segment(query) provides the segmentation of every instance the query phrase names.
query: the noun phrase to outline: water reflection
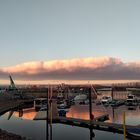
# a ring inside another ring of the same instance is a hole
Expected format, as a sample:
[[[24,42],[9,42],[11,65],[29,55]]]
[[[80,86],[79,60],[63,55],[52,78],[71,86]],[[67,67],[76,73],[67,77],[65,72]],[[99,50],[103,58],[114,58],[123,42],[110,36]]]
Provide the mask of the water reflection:
[[[89,107],[88,106],[82,105],[75,105],[77,106],[72,106],[66,116],[68,117],[77,118],[88,120],[89,120],[89,111],[88,113]],[[96,117],[100,115],[101,115],[106,112],[104,109],[100,108],[97,109],[96,107],[96,110],[94,106],[92,106],[92,110],[93,110],[94,117]]]
[[[26,136],[29,138],[44,140],[46,139],[46,121],[33,121],[33,119],[37,113],[34,108],[29,108],[31,109],[25,109],[18,111],[14,112],[13,115],[9,121],[7,123],[8,113],[1,117],[1,121],[0,122],[1,128],[21,135]],[[91,129],[87,129],[83,128],[69,126],[58,124],[53,124],[52,127],[53,140],[58,140],[58,138],[63,139],[71,140],[72,139],[78,139],[76,138],[83,140],[87,139],[92,140],[100,140],[104,138],[117,140],[122,138],[122,135],[116,134],[114,139],[114,134],[106,132],[99,131]],[[109,113],[110,117],[110,122],[122,122],[122,112],[125,110],[127,115],[126,114],[127,119],[125,120],[129,123],[134,124],[139,124],[140,118],[139,119],[140,113],[140,111],[138,107],[137,110],[132,111],[126,110],[127,108],[124,106],[117,108],[113,108],[109,107],[105,108],[101,105],[99,106],[95,106],[97,105],[93,104],[93,113],[96,117],[100,115],[105,113]],[[84,119],[89,119],[88,106],[80,105],[76,105],[71,108],[67,115],[67,117],[72,117]],[[35,134],[33,133],[36,132]]]
[[[45,121],[39,121],[29,120],[30,116],[25,117],[26,118],[25,119],[20,118],[18,112],[15,112],[16,116],[12,115],[13,116],[9,119],[11,120],[7,120],[9,113],[7,113],[0,117],[0,123],[1,129],[6,130],[9,132],[17,134],[30,139],[37,140],[46,140],[46,128]],[[25,113],[25,116],[28,114],[29,113]],[[30,115],[33,117],[33,114]]]
[[[30,108],[26,109],[22,109],[14,112],[10,120],[7,121],[8,115],[10,114],[6,114],[0,118],[0,122],[1,128],[7,130],[7,131],[22,135],[32,139],[41,140],[45,140],[46,138],[46,121],[33,121],[33,120],[37,113],[34,108]],[[117,134],[115,134],[107,132],[99,131],[91,129],[88,129],[76,127],[59,124],[53,124],[51,129],[52,137],[53,140],[64,139],[71,140],[78,139],[83,140],[87,139],[91,140],[112,139],[116,140],[124,138],[122,137],[124,136]],[[109,114],[110,120],[109,118],[108,122],[121,123],[123,118],[122,115],[125,110],[126,114],[126,124],[137,125],[139,124],[140,120],[140,110],[137,106],[136,110],[128,110],[126,106],[122,106],[117,108],[107,107],[102,106],[104,105],[97,105],[93,102],[92,108],[94,116],[95,117],[102,115],[106,113]],[[88,120],[89,118],[89,114],[88,109],[89,111],[89,106],[87,105],[74,105],[76,106],[72,106],[67,114],[67,117],[70,117],[83,119]]]
[[[126,124],[134,125],[138,125],[140,121],[140,110],[137,106],[136,110],[128,110],[126,106],[122,106],[117,108],[107,107],[105,108],[103,105],[97,106],[94,104],[92,107],[93,112],[91,112],[95,115],[93,116],[96,117],[104,114],[107,113],[109,114],[109,118],[108,122],[118,123],[122,123],[123,119],[123,115],[122,117],[123,112],[126,112]],[[77,105],[79,106],[73,106],[67,114],[67,117],[70,117],[83,119],[88,120],[89,118],[88,106],[83,106]]]
[[[86,128],[82,128],[70,126],[59,124],[54,124],[53,127],[53,140],[78,140],[76,139],[81,140],[104,140],[108,139],[119,140],[123,139],[123,135],[110,133],[110,132],[99,131],[97,130],[93,130],[94,133],[92,137],[92,135],[91,130]],[[94,135],[95,133],[95,137],[93,137]]]
[[[109,114],[109,118],[108,122],[118,123],[122,123],[123,119],[122,115],[124,111],[125,113],[126,111],[126,124],[137,125],[139,124],[140,120],[140,110],[138,106],[136,109],[137,110],[128,110],[126,106],[123,106],[115,108],[109,107],[105,107],[102,105],[97,106],[95,103],[92,106],[93,113],[94,117],[97,117],[106,113]],[[76,106],[72,106],[66,116],[68,117],[77,118],[88,120],[89,120],[89,117],[88,106],[84,105],[74,105]],[[13,114],[14,117],[20,118],[24,120],[33,120],[37,113],[34,108],[28,108],[30,109],[26,109],[15,111]]]
[[[24,120],[33,120],[37,113],[34,108],[29,108],[31,109],[26,109],[25,111],[25,109],[17,111],[13,113],[13,116],[22,118]]]
[[[95,134],[92,128],[88,129],[90,130],[90,140],[94,140],[93,139],[95,136]]]

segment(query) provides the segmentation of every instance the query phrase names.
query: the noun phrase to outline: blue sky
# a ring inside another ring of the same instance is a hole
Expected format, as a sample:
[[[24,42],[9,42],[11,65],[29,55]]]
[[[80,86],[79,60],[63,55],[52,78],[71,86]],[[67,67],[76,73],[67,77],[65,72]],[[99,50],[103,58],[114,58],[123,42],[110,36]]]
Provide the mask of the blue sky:
[[[66,59],[82,57],[89,57],[104,56],[117,57],[125,61],[132,61],[139,60],[140,42],[139,35],[140,37],[140,7],[140,0],[38,0],[0,0],[0,16],[1,20],[0,25],[0,57],[1,55],[0,64],[1,67],[5,66],[9,66],[25,62],[31,61],[61,59]]]

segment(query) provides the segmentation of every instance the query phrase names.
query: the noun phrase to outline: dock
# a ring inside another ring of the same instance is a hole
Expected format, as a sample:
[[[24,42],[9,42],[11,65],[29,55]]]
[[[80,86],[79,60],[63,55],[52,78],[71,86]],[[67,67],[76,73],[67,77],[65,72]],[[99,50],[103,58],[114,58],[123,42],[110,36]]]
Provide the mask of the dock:
[[[88,128],[93,130],[94,129],[102,131],[105,131],[115,133],[123,134],[123,124],[112,123],[108,122],[103,122],[108,119],[108,114],[103,115],[99,116],[91,121],[92,120],[85,120],[76,118],[60,117],[55,117],[52,122],[54,123],[58,123],[67,125],[80,127],[84,128]],[[135,135],[140,133],[140,125],[134,126],[130,125],[126,125],[126,130],[127,138],[130,138],[134,140],[139,140],[140,138],[140,136],[139,135],[137,135],[139,136]],[[44,114],[46,115],[46,113],[47,112],[43,111],[38,114],[40,115],[38,115],[33,119],[36,120],[46,120],[46,116],[44,118]],[[43,117],[40,116],[43,114]],[[137,130],[137,134],[136,132]],[[103,121],[100,121],[101,120]]]
[[[4,102],[0,102],[0,115],[2,115],[10,110],[14,110],[12,109],[17,108],[20,104],[20,102],[8,101]]]
[[[56,106],[57,106],[56,103],[53,105],[52,118],[52,122],[49,117],[48,121],[54,123],[59,123],[67,125],[75,126],[80,127],[91,129],[93,130],[94,129],[102,131],[105,131],[115,133],[123,134],[123,124],[120,124],[107,122],[104,121],[109,120],[109,114],[104,114],[100,116],[96,117],[91,120],[87,120],[75,118],[64,117],[58,116],[58,112]],[[126,125],[126,132],[127,138],[130,138],[134,140],[139,140],[140,138],[140,125],[134,126],[130,125]],[[34,120],[47,120],[47,115],[46,111],[39,111],[35,117]]]
[[[28,101],[23,100],[19,100],[15,101],[13,100],[11,100],[9,101],[1,101],[0,104],[0,115],[2,115],[7,112],[15,109],[21,108],[24,104],[24,103]]]
[[[67,118],[63,117],[63,118],[61,117],[58,122],[59,123],[67,125],[69,125],[81,127],[92,129],[94,129],[104,131],[115,133],[123,134],[123,124],[111,123],[107,122],[103,122],[92,120],[93,121],[87,120],[77,119],[71,118]],[[126,132],[127,138],[129,138],[135,140],[140,140],[140,125],[133,126],[131,125],[125,125],[126,127]]]

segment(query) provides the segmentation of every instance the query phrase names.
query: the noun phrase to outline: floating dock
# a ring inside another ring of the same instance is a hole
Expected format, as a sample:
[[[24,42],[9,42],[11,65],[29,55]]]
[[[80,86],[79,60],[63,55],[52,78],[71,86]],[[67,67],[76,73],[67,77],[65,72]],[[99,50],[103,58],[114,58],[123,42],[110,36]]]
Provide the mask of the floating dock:
[[[53,123],[60,123],[62,124],[75,126],[82,127],[86,128],[99,130],[104,131],[116,133],[123,134],[124,130],[123,129],[123,124],[118,124],[116,123],[104,122],[109,119],[109,115],[108,114],[104,114],[95,118],[92,120],[86,120],[75,118],[62,117],[58,116],[57,105],[55,104],[57,103],[53,104],[52,115],[52,121],[50,120],[50,116],[48,120],[52,122]],[[129,125],[125,125],[126,127],[126,134],[128,138],[135,140],[140,140],[140,125],[135,126]],[[34,120],[47,120],[47,115],[46,111],[39,111],[35,117]]]

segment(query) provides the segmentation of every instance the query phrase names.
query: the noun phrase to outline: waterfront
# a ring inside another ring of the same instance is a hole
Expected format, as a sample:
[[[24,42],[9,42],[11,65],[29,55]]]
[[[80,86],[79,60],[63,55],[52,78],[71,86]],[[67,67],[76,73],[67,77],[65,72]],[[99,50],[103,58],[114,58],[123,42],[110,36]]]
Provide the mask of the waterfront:
[[[22,117],[19,117],[19,112],[15,111],[10,119],[11,120],[7,120],[9,113],[9,112],[6,113],[0,117],[0,121],[1,129],[20,135],[24,137],[36,140],[46,140],[46,121],[42,120],[41,121],[37,121],[33,120],[37,112],[36,112],[34,108],[28,108],[30,109],[25,109],[24,108]],[[122,123],[123,113],[125,110],[126,114],[126,124],[135,125],[139,125],[140,119],[140,108],[137,106],[136,110],[128,110],[127,106],[124,105],[116,108],[112,108],[111,106],[107,107],[105,107],[102,105],[96,105],[96,101],[92,104],[92,108],[94,116],[95,117],[107,113],[109,114],[109,118],[108,122]],[[90,130],[86,128],[82,128],[73,126],[69,126],[61,124],[53,124],[53,140],[66,139],[70,140],[73,139],[82,139],[80,140],[90,139]],[[67,114],[67,117],[70,117],[83,119],[88,120],[89,118],[89,111],[88,113],[89,108],[88,105],[73,105]],[[123,139],[123,135],[115,133],[96,130],[93,129],[94,134],[95,132],[95,136],[93,139],[97,140],[108,139],[115,139],[113,140]],[[111,93],[105,93],[104,94],[108,95]]]

